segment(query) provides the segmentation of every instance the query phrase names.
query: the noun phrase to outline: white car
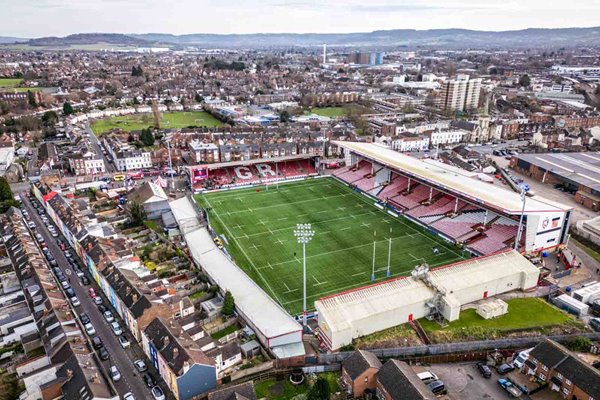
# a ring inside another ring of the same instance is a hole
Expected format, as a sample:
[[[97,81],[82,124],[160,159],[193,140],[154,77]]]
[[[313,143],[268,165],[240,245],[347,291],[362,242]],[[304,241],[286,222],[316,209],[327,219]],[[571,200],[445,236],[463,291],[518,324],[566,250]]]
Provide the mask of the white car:
[[[118,322],[112,322],[111,325],[112,329],[114,334],[118,336],[122,334],[123,333],[120,326]]]
[[[126,393],[123,397],[123,400],[135,400],[135,396],[130,392]]]
[[[96,334],[96,330],[95,329],[91,323],[87,323],[89,324],[85,324],[84,326],[87,333],[87,334],[91,336]]]
[[[162,390],[159,386],[154,386],[151,391],[152,395],[155,400],[165,400],[165,396]]]
[[[115,382],[119,381],[121,379],[121,375],[120,372],[116,366],[112,366],[111,365],[110,370],[111,379]]]
[[[143,360],[136,360],[135,362],[134,360],[134,365],[138,371],[139,372],[145,372],[148,368]]]
[[[63,280],[65,281],[61,281],[61,285],[63,288],[64,289],[68,289],[70,286],[67,280]]]
[[[119,336],[118,339],[120,344],[123,349],[130,347],[130,342],[127,338],[127,337],[123,335],[124,336]]]
[[[104,313],[104,317],[107,322],[110,323],[114,321],[114,318],[111,312],[112,311],[105,311]]]
[[[102,300],[100,296],[95,296],[93,300],[96,305],[98,305],[102,304]]]
[[[76,307],[80,306],[81,304],[77,297],[75,296],[74,296],[70,298],[70,300],[73,306]]]

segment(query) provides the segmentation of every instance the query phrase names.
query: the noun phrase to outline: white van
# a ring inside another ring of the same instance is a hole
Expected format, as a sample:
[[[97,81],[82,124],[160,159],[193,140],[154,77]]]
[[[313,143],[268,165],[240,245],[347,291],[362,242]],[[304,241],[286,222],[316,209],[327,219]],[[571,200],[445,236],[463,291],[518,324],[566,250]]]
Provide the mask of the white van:
[[[528,359],[530,352],[533,348],[532,348],[521,351],[515,357],[513,361],[513,365],[518,369],[522,368],[526,360]]]
[[[424,372],[416,374],[419,378],[421,380],[426,384],[430,383],[434,381],[438,380],[438,379],[437,375],[431,372],[427,371]]]

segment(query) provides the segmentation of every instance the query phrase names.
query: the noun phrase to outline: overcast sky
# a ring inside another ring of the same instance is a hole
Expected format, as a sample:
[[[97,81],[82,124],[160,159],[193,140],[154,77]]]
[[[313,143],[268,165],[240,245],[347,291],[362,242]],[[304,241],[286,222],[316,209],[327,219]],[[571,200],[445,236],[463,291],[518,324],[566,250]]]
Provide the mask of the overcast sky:
[[[531,27],[584,27],[600,25],[600,0],[420,0],[50,0],[0,0],[0,35],[21,37],[64,36],[72,33],[95,32],[138,33],[154,32],[180,34],[193,33],[322,32],[363,32],[384,29],[411,28],[415,29],[462,28],[485,30],[507,30]]]

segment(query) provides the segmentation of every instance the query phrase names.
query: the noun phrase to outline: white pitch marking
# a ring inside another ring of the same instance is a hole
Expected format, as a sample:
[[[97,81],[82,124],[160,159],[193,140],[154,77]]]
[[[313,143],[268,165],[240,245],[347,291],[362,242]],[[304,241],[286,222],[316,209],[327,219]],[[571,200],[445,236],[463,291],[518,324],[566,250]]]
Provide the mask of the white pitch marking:
[[[362,223],[361,226],[368,227],[371,225],[367,223]]]
[[[341,228],[340,231],[347,230],[351,229],[351,227],[343,227],[345,228]]]
[[[283,244],[285,242],[283,241],[280,239],[279,238],[276,242],[280,244]]]

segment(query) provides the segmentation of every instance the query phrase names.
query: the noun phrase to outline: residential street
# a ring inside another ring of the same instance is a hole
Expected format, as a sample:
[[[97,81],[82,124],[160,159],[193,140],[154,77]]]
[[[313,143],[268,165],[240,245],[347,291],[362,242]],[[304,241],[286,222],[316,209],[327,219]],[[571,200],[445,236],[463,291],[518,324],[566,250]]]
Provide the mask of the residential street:
[[[88,316],[97,333],[91,336],[99,336],[111,357],[106,361],[100,361],[100,365],[104,368],[106,375],[111,376],[108,372],[112,365],[116,365],[123,378],[114,384],[118,392],[122,397],[125,393],[132,392],[138,400],[151,398],[151,394],[134,366],[133,361],[140,359],[144,360],[151,374],[158,380],[158,374],[144,354],[142,350],[130,333],[126,330],[124,322],[118,318],[117,313],[102,294],[103,305],[109,309],[124,331],[131,344],[128,349],[123,349],[117,338],[88,293],[88,288],[94,288],[97,295],[102,293],[94,280],[90,278],[91,284],[87,286],[82,285],[80,280],[72,269],[64,253],[57,244],[57,238],[53,238],[29,200],[25,191],[21,195],[24,206],[37,226],[35,231],[43,236],[47,247],[55,258],[64,275],[69,279],[70,284],[81,304],[76,309],[78,316],[85,312]],[[161,379],[161,387],[165,393],[170,393]],[[74,255],[75,259],[81,267],[78,257]],[[88,278],[87,268],[82,268]],[[66,240],[60,236],[62,241],[67,244]],[[73,249],[68,249],[73,253]]]

